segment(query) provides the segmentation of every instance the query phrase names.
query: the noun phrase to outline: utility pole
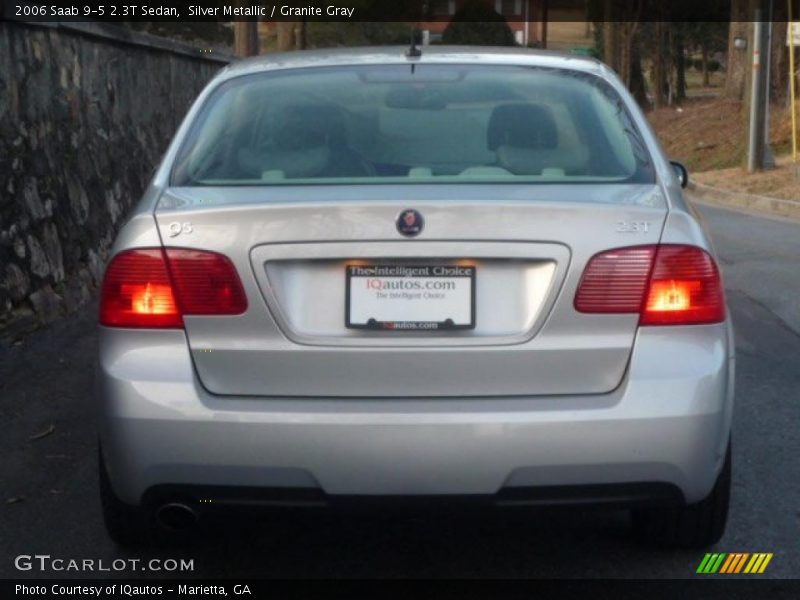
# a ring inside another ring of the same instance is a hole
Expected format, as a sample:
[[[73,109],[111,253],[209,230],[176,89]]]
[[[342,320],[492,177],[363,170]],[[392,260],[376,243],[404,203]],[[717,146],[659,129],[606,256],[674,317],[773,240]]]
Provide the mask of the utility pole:
[[[788,1],[788,15],[789,63],[789,76],[792,132],[792,161],[796,168],[798,154],[797,125],[796,90],[795,55],[795,24],[793,20],[792,7],[792,0]]]
[[[765,169],[765,160],[768,155],[766,139],[768,135],[767,126],[767,117],[769,97],[769,71],[767,62],[769,58],[769,36],[768,23],[763,20],[765,13],[759,5],[754,12],[754,29],[752,55],[752,71],[750,97],[750,109],[748,135],[747,167],[749,172]]]
[[[765,103],[764,148],[764,159],[763,168],[768,169],[772,169],[776,167],[775,157],[770,144],[771,92],[772,70],[773,48],[772,50],[774,25],[774,0],[767,0],[766,42],[765,40],[766,54],[766,68],[765,95]]]

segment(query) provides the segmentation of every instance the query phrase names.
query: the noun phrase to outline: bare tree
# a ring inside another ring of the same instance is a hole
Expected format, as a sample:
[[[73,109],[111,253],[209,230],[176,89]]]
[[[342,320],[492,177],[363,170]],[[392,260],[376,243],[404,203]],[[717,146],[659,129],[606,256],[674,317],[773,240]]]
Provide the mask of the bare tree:
[[[253,56],[259,54],[259,42],[257,25],[257,21],[248,21],[234,21],[234,52],[237,56],[244,57]],[[238,0],[237,5],[241,8],[246,5],[245,0]]]
[[[750,52],[735,46],[735,39],[747,39],[748,47],[752,45],[752,30],[751,16],[754,5],[754,0],[731,0],[731,13],[728,39],[727,68],[727,75],[724,93],[727,97],[737,99],[744,99],[746,82],[748,77]]]
[[[294,31],[295,23],[288,21],[278,21],[275,23],[276,31],[276,51],[287,51],[295,48],[295,40]]]
[[[307,22],[303,20],[301,21],[280,21],[276,22],[276,47],[277,51],[282,51],[299,50],[307,48]]]
[[[604,0],[603,9],[603,61],[616,70],[618,70],[618,37],[617,24],[614,20],[615,16],[614,5],[614,0]]]
[[[641,43],[640,36],[641,26],[640,19],[646,0],[633,0],[624,4],[610,0],[603,0],[602,8],[603,12],[602,19],[603,60],[616,71],[624,83],[642,106],[647,105],[647,97],[644,77],[641,66]]]
[[[654,108],[662,108],[666,103],[666,92],[668,85],[668,77],[669,69],[665,47],[665,42],[668,24],[663,21],[656,21],[654,24],[654,33],[652,41],[653,46],[652,51],[652,59],[653,67],[652,71],[653,97]]]
[[[238,56],[243,57],[254,56],[259,53],[259,48],[257,28],[257,22],[253,21],[234,21],[234,53]]]
[[[775,21],[773,24],[771,58],[772,58],[770,74],[771,84],[770,97],[773,102],[782,102],[788,100],[788,94],[789,78],[788,74],[789,68],[789,51],[786,43],[788,31],[788,23],[785,21]]]

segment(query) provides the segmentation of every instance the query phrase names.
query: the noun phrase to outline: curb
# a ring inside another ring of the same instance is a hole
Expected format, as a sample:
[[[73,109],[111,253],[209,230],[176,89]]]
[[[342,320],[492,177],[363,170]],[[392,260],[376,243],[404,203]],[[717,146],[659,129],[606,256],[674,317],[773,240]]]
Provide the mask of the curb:
[[[788,200],[730,191],[721,189],[694,181],[690,181],[687,189],[700,200],[710,204],[741,209],[748,211],[800,221],[800,201]]]

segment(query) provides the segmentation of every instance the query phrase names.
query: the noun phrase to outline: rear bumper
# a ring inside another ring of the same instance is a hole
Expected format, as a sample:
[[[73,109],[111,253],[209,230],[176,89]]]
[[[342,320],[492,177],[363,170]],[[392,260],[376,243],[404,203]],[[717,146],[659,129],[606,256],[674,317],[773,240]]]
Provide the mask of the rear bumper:
[[[305,489],[326,499],[342,496],[481,496],[496,499],[522,497],[530,489],[540,505],[565,502],[540,490],[624,490],[619,484],[677,490],[685,503],[707,496],[721,467],[730,431],[733,400],[733,352],[728,324],[691,327],[640,328],[625,380],[613,393],[587,396],[409,399],[278,399],[218,397],[208,393],[197,381],[183,331],[101,330],[98,387],[101,441],[112,485],[120,499],[137,506],[145,496],[174,485],[181,489]]]
[[[151,510],[170,502],[179,502],[192,507],[199,514],[229,513],[233,511],[246,512],[257,510],[330,510],[361,513],[373,510],[382,513],[432,512],[438,510],[450,513],[455,509],[523,508],[569,506],[597,506],[622,508],[682,505],[685,501],[682,492],[675,485],[664,483],[624,483],[618,484],[583,485],[505,488],[494,494],[386,495],[330,495],[317,488],[279,488],[236,486],[218,486],[179,484],[156,485],[148,489],[143,496],[142,504]]]

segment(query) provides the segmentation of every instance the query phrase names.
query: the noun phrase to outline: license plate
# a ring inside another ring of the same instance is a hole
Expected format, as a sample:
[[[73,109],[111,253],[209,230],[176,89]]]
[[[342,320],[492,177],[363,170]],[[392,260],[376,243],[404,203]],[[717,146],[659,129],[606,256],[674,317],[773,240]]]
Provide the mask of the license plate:
[[[475,325],[475,266],[438,265],[346,265],[346,324],[347,328],[404,331],[473,329]]]

